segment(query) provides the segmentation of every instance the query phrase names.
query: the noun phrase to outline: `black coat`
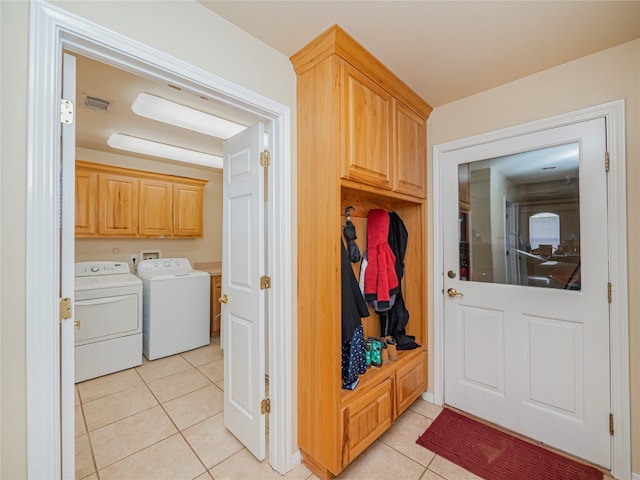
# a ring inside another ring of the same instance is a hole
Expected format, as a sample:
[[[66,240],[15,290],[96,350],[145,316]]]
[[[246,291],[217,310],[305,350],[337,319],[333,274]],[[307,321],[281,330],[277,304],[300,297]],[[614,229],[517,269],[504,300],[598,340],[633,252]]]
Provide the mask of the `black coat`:
[[[352,339],[355,329],[362,326],[361,317],[367,317],[370,315],[357,280],[351,266],[350,260],[343,242],[341,240],[341,250],[342,254],[341,263],[341,279],[342,313],[342,344]]]
[[[403,350],[408,350],[420,347],[415,341],[415,337],[406,335],[406,326],[409,320],[409,313],[405,305],[401,287],[396,296],[395,302],[389,311],[380,315],[381,325],[381,332],[386,332],[396,340],[398,349]],[[389,212],[390,221],[388,239],[388,243],[396,258],[395,268],[400,286],[404,273],[404,259],[407,247],[408,239],[408,232],[403,222],[398,214],[394,212]]]

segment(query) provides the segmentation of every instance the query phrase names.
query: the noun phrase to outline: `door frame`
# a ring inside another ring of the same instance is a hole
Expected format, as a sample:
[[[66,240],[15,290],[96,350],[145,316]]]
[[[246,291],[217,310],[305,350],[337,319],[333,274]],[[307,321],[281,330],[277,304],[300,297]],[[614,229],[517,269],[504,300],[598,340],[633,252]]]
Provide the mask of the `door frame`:
[[[272,173],[269,177],[269,190],[273,193],[267,209],[269,274],[277,279],[272,285],[268,304],[269,330],[269,367],[271,408],[269,446],[271,466],[281,474],[288,472],[300,458],[294,443],[292,364],[292,324],[295,265],[292,235],[296,228],[292,210],[291,112],[288,107],[213,74],[46,2],[35,1],[30,4],[27,168],[26,297],[27,465],[29,478],[59,478],[61,470],[60,360],[58,316],[60,279],[59,250],[60,201],[58,164],[60,148],[60,125],[59,121],[62,49],[66,48],[110,64],[175,84],[253,113],[270,125],[270,144],[272,151]]]
[[[503,129],[433,146],[433,175],[432,179],[433,197],[433,232],[442,232],[444,227],[443,207],[446,193],[440,186],[441,165],[445,154],[457,150],[593,119],[605,117],[607,127],[606,139],[610,165],[607,181],[608,208],[609,276],[613,289],[612,300],[610,304],[610,331],[611,409],[614,416],[614,435],[611,442],[611,471],[615,478],[631,478],[629,355],[629,347],[627,253],[625,122],[625,110],[624,99],[607,103]],[[428,394],[424,397],[438,405],[444,405],[444,275],[443,240],[442,235],[433,235],[433,284],[431,292],[434,306],[432,341],[434,382],[432,395]]]

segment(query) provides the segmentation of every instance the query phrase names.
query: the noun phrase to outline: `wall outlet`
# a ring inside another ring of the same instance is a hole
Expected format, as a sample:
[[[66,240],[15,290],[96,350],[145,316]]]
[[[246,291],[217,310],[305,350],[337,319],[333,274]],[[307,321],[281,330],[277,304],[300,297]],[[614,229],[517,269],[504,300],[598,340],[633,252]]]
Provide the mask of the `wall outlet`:
[[[138,256],[136,254],[132,254],[131,256],[130,254],[130,259],[131,263],[135,266],[137,263]]]

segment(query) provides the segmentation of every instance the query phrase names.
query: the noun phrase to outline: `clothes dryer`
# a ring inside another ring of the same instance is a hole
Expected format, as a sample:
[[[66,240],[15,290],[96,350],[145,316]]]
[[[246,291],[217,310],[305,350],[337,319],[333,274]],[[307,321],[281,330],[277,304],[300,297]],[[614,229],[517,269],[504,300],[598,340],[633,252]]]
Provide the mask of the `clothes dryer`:
[[[209,344],[210,294],[210,274],[193,269],[187,258],[162,258],[141,261],[138,265],[137,274],[143,282],[143,353],[147,359],[153,360],[200,347]]]
[[[140,365],[142,361],[142,281],[130,272],[128,264],[124,262],[95,261],[75,263],[75,318],[78,322],[75,334],[75,381],[79,382]]]

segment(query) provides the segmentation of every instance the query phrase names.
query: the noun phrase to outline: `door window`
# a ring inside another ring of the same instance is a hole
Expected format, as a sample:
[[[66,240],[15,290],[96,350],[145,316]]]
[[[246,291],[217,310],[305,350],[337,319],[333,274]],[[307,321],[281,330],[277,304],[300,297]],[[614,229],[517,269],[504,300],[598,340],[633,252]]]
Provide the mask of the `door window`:
[[[579,154],[578,141],[489,159],[460,164],[458,168],[459,203],[459,246],[460,280],[575,290],[581,290],[580,247]]]

